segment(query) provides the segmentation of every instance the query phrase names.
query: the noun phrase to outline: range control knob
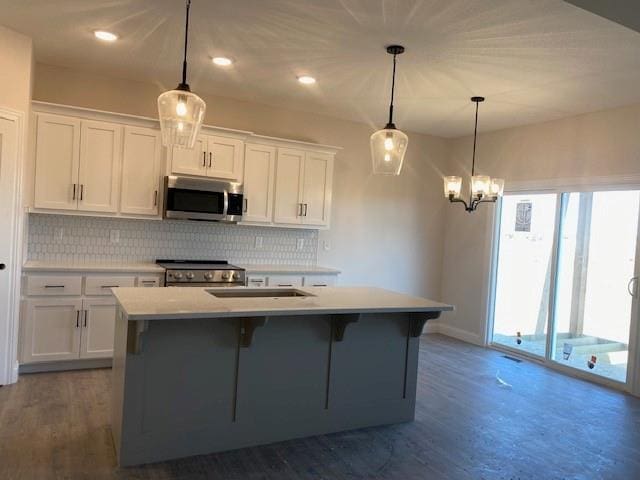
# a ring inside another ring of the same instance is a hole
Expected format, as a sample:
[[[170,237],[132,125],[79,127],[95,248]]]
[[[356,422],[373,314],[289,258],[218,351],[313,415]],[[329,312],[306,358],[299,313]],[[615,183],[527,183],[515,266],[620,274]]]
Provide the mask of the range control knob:
[[[238,272],[233,272],[232,275],[232,279],[236,280],[239,279],[240,275]]]
[[[193,280],[195,277],[194,273],[193,272],[189,272],[186,274],[186,278],[189,280]]]
[[[204,278],[209,281],[211,281],[213,279],[214,275],[210,272],[206,272],[205,274],[204,272]]]
[[[231,277],[230,276],[229,272],[223,272],[222,274],[222,278],[223,280],[227,280]]]
[[[183,274],[180,272],[176,272],[172,274],[175,279],[179,280],[183,278]]]

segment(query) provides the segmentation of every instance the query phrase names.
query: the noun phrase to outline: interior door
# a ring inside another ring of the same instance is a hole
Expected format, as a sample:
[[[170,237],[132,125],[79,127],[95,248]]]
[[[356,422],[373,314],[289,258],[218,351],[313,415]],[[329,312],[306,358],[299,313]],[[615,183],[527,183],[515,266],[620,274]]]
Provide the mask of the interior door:
[[[207,142],[205,136],[199,136],[196,141],[193,149],[189,149],[177,147],[173,147],[172,151],[171,170],[173,174],[182,175],[207,176],[208,161]]]
[[[17,269],[17,260],[14,253],[14,241],[15,217],[17,209],[16,189],[19,182],[17,171],[17,167],[19,159],[17,146],[18,140],[17,121],[3,118],[0,112],[0,223],[3,233],[0,237],[0,385],[6,385],[13,381],[13,370],[15,359],[15,338],[13,325],[18,325],[11,319],[17,305],[16,292],[13,283],[13,278]]]
[[[36,133],[35,207],[42,208],[64,210],[76,210],[78,200],[78,176],[80,157],[80,120],[70,117],[46,114],[37,114]]]
[[[299,224],[302,220],[302,195],[301,197],[303,167],[305,152],[299,150],[280,148],[277,154],[274,211],[274,222],[288,224]]]
[[[123,163],[122,172],[121,213],[145,215],[158,215],[160,175],[161,171],[161,137],[157,130],[149,128],[125,127],[124,136]]]
[[[242,177],[242,164],[244,143],[240,140],[236,139],[217,136],[208,136],[207,144],[210,155],[208,162],[208,168],[207,175],[210,177],[239,181]]]
[[[116,313],[116,303],[114,297],[110,296],[109,297],[92,299],[86,298],[83,301],[83,306],[84,314],[82,320],[82,330],[80,346],[80,358],[107,358],[113,356],[114,337]]]
[[[267,223],[272,221],[276,148],[263,145],[247,145],[245,155],[244,184],[244,192],[245,206],[243,216],[243,222],[258,222]]]
[[[303,223],[313,225],[321,226],[328,225],[329,219],[329,210],[331,203],[329,196],[331,191],[332,165],[332,156],[324,154],[314,153],[307,153],[304,164],[303,179]]]
[[[43,361],[49,361],[75,359],[79,358],[80,336],[80,319],[82,307],[82,300],[78,298],[47,298],[27,300],[24,318],[25,324],[22,358],[24,363]]]
[[[122,129],[120,125],[103,122],[89,121],[81,121],[81,133],[78,206],[81,210],[100,212],[116,212],[118,208],[118,198],[122,149]]]

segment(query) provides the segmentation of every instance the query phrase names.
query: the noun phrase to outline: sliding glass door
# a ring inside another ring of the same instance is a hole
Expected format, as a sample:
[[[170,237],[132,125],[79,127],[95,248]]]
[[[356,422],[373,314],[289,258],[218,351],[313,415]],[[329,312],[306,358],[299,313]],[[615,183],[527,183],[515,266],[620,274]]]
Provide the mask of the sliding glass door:
[[[627,383],[630,345],[634,343],[631,333],[636,331],[637,315],[638,226],[640,214],[640,190],[619,191],[570,192],[554,194],[505,195],[499,215],[499,226],[493,295],[493,343],[543,358],[548,362],[579,370],[620,383]]]

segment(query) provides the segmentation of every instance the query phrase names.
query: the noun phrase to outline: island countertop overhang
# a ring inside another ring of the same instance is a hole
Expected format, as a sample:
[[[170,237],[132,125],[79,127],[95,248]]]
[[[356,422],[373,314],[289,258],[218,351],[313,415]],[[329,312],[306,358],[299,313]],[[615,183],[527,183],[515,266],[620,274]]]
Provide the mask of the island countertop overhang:
[[[337,314],[394,312],[401,313],[419,313],[451,311],[453,306],[422,298],[373,287],[312,287],[296,289],[309,295],[302,297],[217,298],[209,292],[228,291],[228,288],[166,287],[164,288],[114,288],[113,293],[121,309],[130,321],[211,318],[229,318],[301,315],[332,315]],[[233,287],[239,289],[256,290],[261,288]]]

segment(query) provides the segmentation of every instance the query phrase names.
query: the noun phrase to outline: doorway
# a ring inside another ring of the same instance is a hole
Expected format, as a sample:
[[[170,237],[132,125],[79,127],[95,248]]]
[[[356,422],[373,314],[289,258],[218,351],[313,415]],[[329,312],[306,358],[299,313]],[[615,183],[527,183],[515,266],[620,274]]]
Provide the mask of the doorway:
[[[635,349],[638,318],[637,298],[638,294],[640,189],[505,194],[496,215],[498,224],[494,241],[495,256],[490,317],[492,327],[490,341],[493,346],[522,354],[561,369],[630,390],[633,382]]]

